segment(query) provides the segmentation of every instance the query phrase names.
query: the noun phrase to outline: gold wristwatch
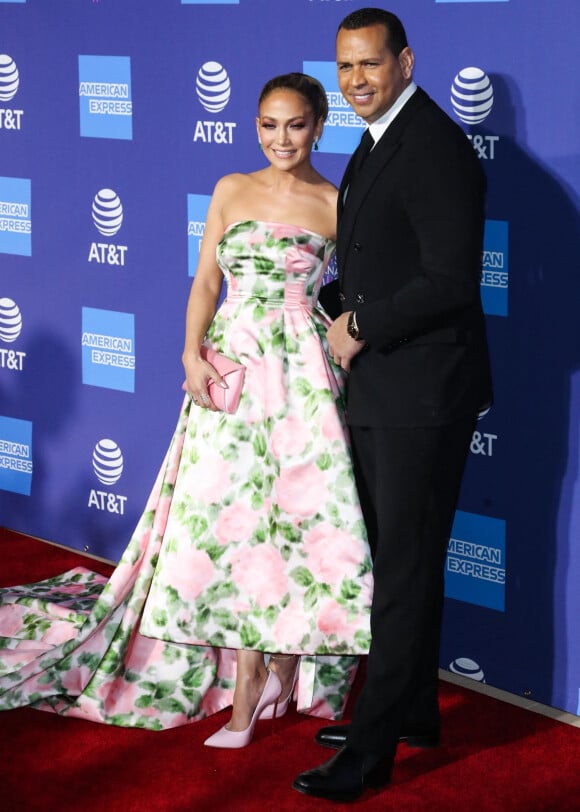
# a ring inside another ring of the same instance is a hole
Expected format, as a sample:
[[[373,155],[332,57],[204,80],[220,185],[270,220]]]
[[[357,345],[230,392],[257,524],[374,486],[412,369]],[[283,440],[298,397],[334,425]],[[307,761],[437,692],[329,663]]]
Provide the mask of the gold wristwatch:
[[[356,312],[352,310],[349,314],[347,324],[347,334],[355,340],[361,340],[360,337],[359,330],[356,319]]]

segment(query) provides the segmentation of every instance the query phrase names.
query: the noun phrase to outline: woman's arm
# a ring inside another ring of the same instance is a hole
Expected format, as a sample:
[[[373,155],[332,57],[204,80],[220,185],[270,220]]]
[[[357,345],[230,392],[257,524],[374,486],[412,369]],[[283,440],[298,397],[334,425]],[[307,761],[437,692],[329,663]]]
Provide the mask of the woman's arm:
[[[213,367],[201,358],[200,349],[208,329],[214,317],[223,281],[223,275],[216,261],[216,249],[225,227],[222,216],[222,202],[224,194],[223,178],[216,186],[210,202],[195,275],[190,292],[186,312],[185,341],[182,357],[186,378],[186,388],[199,404],[214,409],[209,400],[205,401],[203,395],[207,396],[207,382],[210,378],[219,383],[223,380]]]

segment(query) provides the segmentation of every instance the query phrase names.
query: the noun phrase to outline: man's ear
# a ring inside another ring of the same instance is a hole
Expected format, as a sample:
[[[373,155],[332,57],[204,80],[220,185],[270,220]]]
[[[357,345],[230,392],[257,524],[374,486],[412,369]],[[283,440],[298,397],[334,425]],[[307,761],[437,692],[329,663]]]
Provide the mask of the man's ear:
[[[403,75],[405,79],[411,79],[414,65],[414,55],[412,50],[407,45],[400,53],[398,59]]]

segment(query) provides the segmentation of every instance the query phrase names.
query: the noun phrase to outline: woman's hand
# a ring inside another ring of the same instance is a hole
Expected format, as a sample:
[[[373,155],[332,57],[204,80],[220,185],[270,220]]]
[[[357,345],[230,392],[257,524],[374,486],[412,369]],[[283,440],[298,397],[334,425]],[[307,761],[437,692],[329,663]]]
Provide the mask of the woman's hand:
[[[208,383],[213,380],[215,383],[223,388],[227,388],[227,386],[215,368],[208,362],[198,355],[183,359],[186,378],[182,387],[191,397],[194,404],[202,408],[208,409],[212,411],[218,411],[211,399],[208,392]]]

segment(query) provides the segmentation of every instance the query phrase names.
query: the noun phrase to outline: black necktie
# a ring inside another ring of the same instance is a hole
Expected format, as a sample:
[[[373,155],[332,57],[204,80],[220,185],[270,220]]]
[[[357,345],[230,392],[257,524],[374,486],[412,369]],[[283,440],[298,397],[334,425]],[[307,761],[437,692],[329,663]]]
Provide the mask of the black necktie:
[[[367,127],[362,137],[357,152],[355,164],[355,172],[358,172],[375,143],[369,129]]]

